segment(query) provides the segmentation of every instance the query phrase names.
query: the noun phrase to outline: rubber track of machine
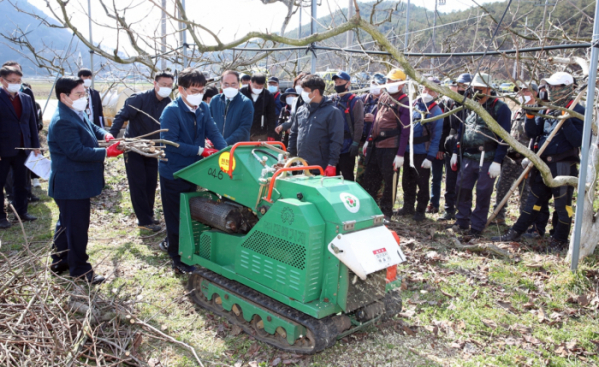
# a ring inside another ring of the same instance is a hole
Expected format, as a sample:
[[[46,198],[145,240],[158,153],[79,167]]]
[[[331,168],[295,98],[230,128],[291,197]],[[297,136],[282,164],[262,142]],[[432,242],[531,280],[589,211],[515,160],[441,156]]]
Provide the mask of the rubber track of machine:
[[[192,299],[201,306],[226,318],[232,323],[238,325],[248,334],[261,341],[274,346],[280,349],[300,354],[314,354],[334,345],[336,341],[336,337],[339,333],[330,316],[320,319],[316,319],[299,311],[279,302],[235,281],[230,280],[206,269],[198,269],[189,278],[188,288],[193,290],[193,278],[198,276],[229,292],[236,294],[238,297],[246,299],[274,313],[298,323],[304,326],[311,331],[314,338],[314,347],[309,349],[294,347],[294,345],[274,343],[273,341],[262,337],[255,332],[249,322],[240,322],[239,319],[230,312],[214,308],[211,303],[206,304],[193,294]]]
[[[385,310],[384,319],[389,319],[396,315],[402,311],[402,300],[400,294],[398,290],[393,290],[386,293],[384,299],[383,297],[383,302],[385,306]]]

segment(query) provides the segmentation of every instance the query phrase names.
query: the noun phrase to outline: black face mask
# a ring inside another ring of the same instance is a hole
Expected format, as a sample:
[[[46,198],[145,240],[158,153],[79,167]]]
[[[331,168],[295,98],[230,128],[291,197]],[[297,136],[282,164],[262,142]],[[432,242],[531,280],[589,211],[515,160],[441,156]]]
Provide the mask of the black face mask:
[[[458,90],[458,93],[463,96],[465,95],[466,91],[464,90]]]
[[[548,94],[546,90],[543,90],[539,92],[538,98],[543,101],[547,102],[549,101],[548,96]]]
[[[473,99],[478,102],[484,98],[485,98],[485,93],[484,95],[483,91],[474,89],[473,91],[474,95],[474,97]]]
[[[334,87],[336,92],[340,94],[341,93],[346,92],[346,90],[347,84],[343,84],[345,85],[337,85]]]

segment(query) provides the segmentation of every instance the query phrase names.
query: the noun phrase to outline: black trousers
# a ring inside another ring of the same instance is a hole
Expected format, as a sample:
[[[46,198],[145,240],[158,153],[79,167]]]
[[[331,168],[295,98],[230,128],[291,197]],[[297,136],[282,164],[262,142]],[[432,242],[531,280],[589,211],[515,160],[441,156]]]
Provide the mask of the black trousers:
[[[70,276],[77,277],[85,275],[89,279],[93,277],[92,267],[87,261],[89,257],[86,252],[88,241],[88,232],[90,221],[90,198],[76,200],[54,199],[59,209],[59,218],[56,224],[53,247],[56,253],[52,255],[53,263],[63,263],[69,265]]]
[[[354,172],[356,161],[356,157],[351,157],[350,152],[346,153],[340,154],[339,161],[336,167],[337,174],[342,174],[344,180],[355,181],[355,177]]]
[[[162,202],[167,233],[168,244],[168,251],[169,255],[174,262],[179,263],[180,261],[179,248],[179,232],[180,210],[180,193],[194,192],[197,190],[197,186],[187,181],[180,179],[175,179],[173,180],[160,176],[161,194]]]
[[[368,149],[366,160],[366,168],[364,176],[364,189],[376,200],[377,193],[381,185],[381,181],[384,181],[384,188],[382,197],[380,201],[380,208],[384,215],[388,217],[392,217],[393,204],[393,197],[394,191],[398,187],[393,185],[393,177],[395,172],[393,169],[393,162],[397,152],[397,148],[378,148],[374,147]]]
[[[12,169],[10,169],[6,179],[6,182],[4,187],[6,194],[6,198],[7,196],[11,201],[14,196],[14,181],[13,176]],[[40,177],[36,175],[31,171],[27,169],[28,172],[26,176],[26,183],[25,187],[27,192],[27,196],[28,200],[32,195],[31,179]]]
[[[445,179],[445,203],[444,207],[446,212],[455,213],[455,209],[457,197],[458,188],[456,187],[457,179],[460,168],[460,163],[458,158],[457,170],[453,171],[450,164],[452,153],[446,153],[445,158],[445,170],[446,174]]]
[[[404,160],[402,182],[402,186],[404,197],[404,203],[403,207],[408,211],[414,211],[414,206],[417,201],[416,212],[425,213],[430,197],[429,189],[430,169],[421,168],[422,163],[426,158],[427,154],[414,154],[414,168],[410,166],[410,160],[407,154]]]
[[[520,233],[526,231],[531,224],[536,223],[541,210],[546,206],[553,195],[554,200],[555,212],[557,214],[557,221],[554,221],[554,230],[552,237],[557,240],[567,242],[571,226],[573,213],[572,200],[574,188],[571,185],[552,188],[545,185],[539,172],[534,168],[530,183],[531,192],[527,199],[526,205],[516,223],[514,225],[512,229]],[[578,176],[577,164],[573,162],[559,162],[555,163],[547,163],[550,169],[553,177],[563,175]]]
[[[158,176],[158,160],[154,158],[146,157],[133,152],[128,152],[125,157],[125,165],[130,191],[132,205],[138,220],[138,225],[148,225],[153,223],[154,207],[156,188]]]
[[[4,188],[9,171],[12,167],[13,177],[13,201],[15,209],[19,215],[26,214],[28,205],[26,183],[29,170],[24,165],[28,153],[24,151],[19,151],[14,157],[1,157],[0,164],[0,188]],[[0,219],[6,219],[7,215],[4,206],[4,190],[0,189],[0,200],[1,206]]]

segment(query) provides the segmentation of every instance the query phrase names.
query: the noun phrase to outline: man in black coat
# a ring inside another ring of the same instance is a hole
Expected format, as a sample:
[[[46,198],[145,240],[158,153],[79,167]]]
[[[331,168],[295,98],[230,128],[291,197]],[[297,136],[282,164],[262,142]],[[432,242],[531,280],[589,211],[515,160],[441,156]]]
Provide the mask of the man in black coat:
[[[124,122],[129,120],[124,136],[126,138],[132,138],[151,133],[160,129],[159,119],[164,109],[171,101],[170,96],[173,87],[174,77],[170,72],[163,71],[155,75],[154,88],[140,93],[134,94],[127,99],[123,107],[116,116],[110,129],[112,135],[117,136]],[[138,220],[138,227],[156,232],[161,230],[159,222],[153,218],[154,210],[154,205],[158,174],[158,163],[157,159],[143,156],[133,152],[127,152],[125,156],[125,165],[130,191],[132,205]],[[160,139],[160,134],[156,133],[145,137],[147,139]]]
[[[38,133],[43,129],[43,120],[40,107],[36,102],[33,92],[30,85],[26,83],[22,83],[20,92],[24,93],[30,97],[35,110],[35,115]],[[36,202],[40,201],[40,198],[33,194],[32,185],[36,187],[41,187],[38,180],[39,177],[32,172],[30,170],[26,176],[26,183],[27,197],[29,202]],[[6,196],[9,201],[13,201],[13,185],[12,170],[10,170],[5,184]],[[22,66],[17,62],[12,60],[4,63],[2,67],[8,66],[17,67],[22,73],[23,71]]]
[[[81,68],[78,73],[78,77],[84,81],[84,86],[88,94],[88,105],[86,108],[85,112],[91,122],[100,127],[104,128],[105,124],[103,113],[102,101],[99,92],[91,87],[92,83],[92,71],[86,68]]]
[[[277,119],[276,110],[276,105],[272,94],[264,88],[266,81],[266,76],[263,74],[254,74],[251,78],[250,83],[247,87],[240,90],[241,93],[253,101],[254,111],[253,122],[250,131],[250,141],[275,141],[275,131]]]
[[[26,179],[28,172],[24,164],[29,154],[24,150],[20,150],[15,148],[39,148],[35,111],[31,98],[20,91],[21,85],[22,72],[16,67],[7,66],[0,69],[0,81],[2,85],[0,92],[0,188],[4,187],[9,170],[12,168],[14,184],[14,203],[15,209],[21,220],[32,221],[38,219],[27,212],[27,202]],[[10,227],[4,207],[4,192],[0,189],[0,229],[5,229]],[[40,154],[40,150],[34,150],[36,156]]]

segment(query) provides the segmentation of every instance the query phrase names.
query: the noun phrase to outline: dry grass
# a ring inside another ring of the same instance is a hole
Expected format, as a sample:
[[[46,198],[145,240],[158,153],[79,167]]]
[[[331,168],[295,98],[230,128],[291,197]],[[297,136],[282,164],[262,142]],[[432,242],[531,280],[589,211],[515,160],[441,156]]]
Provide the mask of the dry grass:
[[[596,355],[599,338],[596,319],[599,305],[597,294],[599,274],[596,270],[597,257],[586,258],[577,274],[572,274],[560,256],[534,253],[529,244],[504,246],[516,260],[511,261],[454,249],[441,224],[429,220],[417,225],[410,219],[400,219],[395,226],[409,261],[399,267],[406,281],[406,288],[403,292],[405,311],[396,318],[340,340],[334,347],[314,356],[301,356],[284,353],[258,342],[244,334],[236,334],[228,322],[196,307],[185,295],[186,277],[177,277],[172,273],[167,255],[157,248],[165,233],[153,234],[138,230],[130,202],[122,159],[109,161],[105,170],[106,188],[100,197],[93,199],[88,253],[97,272],[108,276],[108,281],[94,290],[102,299],[131,300],[130,311],[136,318],[194,348],[206,366],[253,366],[288,365],[315,366],[377,366],[548,365],[560,366],[594,365],[599,361]],[[144,337],[135,350],[137,358],[154,366],[197,366],[190,350],[164,338]],[[58,212],[53,201],[38,190],[43,200],[30,206],[30,212],[40,217],[38,221],[24,225],[32,246],[47,251]],[[10,258],[24,253],[22,233],[18,227],[0,232],[1,253]],[[510,205],[508,220],[515,220],[515,199]],[[155,215],[161,219],[161,205],[158,193]]]

